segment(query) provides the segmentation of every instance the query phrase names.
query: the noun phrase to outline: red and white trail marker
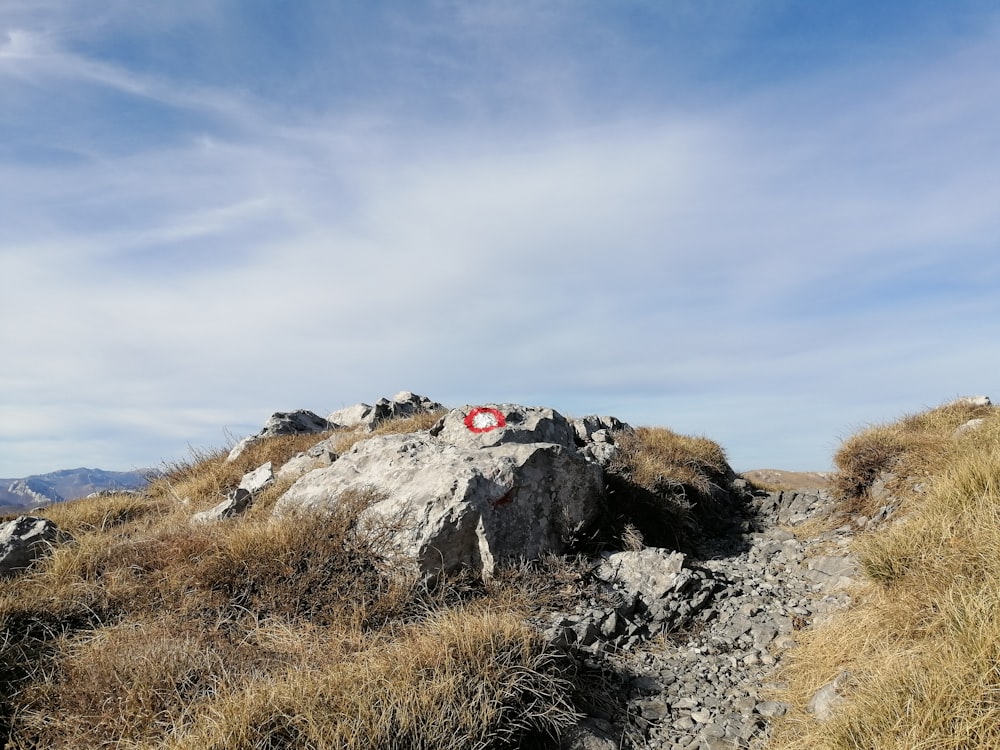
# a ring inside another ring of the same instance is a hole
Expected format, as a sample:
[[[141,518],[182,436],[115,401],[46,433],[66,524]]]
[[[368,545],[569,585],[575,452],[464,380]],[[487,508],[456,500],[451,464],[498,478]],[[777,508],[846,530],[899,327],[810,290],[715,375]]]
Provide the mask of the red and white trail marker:
[[[464,421],[467,428],[474,433],[483,433],[506,426],[506,421],[503,413],[494,408],[486,407],[478,407],[471,410],[466,417]]]

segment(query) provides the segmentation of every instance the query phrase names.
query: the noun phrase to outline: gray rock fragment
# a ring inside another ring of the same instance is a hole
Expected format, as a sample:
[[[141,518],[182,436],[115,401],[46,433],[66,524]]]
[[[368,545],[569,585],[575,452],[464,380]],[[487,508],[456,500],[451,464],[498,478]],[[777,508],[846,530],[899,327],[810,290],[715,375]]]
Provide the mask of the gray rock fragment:
[[[0,577],[9,577],[27,569],[39,558],[49,552],[54,544],[71,540],[71,536],[62,531],[49,519],[31,516],[20,516],[0,526]]]
[[[842,693],[845,689],[851,677],[850,672],[842,671],[835,679],[818,690],[808,704],[807,709],[819,721],[827,721],[833,716],[837,708],[844,700]]]
[[[199,512],[192,515],[191,519],[192,523],[210,523],[240,516],[247,511],[255,498],[259,493],[275,482],[275,477],[272,470],[272,462],[267,462],[256,469],[244,475],[238,487],[229,493],[227,498],[209,510]]]
[[[408,391],[402,391],[390,398],[381,398],[373,405],[361,403],[335,411],[327,416],[327,421],[337,427],[361,427],[370,430],[387,420],[414,416],[420,414],[442,410],[443,406],[427,397],[418,395]]]
[[[586,718],[576,725],[567,730],[560,745],[560,750],[621,750],[622,730],[616,728],[605,720],[597,718]]]

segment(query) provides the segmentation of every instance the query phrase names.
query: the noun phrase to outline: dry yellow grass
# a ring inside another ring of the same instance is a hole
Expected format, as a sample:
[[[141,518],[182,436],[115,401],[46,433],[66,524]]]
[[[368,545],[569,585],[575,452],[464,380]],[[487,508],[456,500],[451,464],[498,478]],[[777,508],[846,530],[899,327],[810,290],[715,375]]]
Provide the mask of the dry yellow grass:
[[[858,594],[855,606],[826,625],[806,635],[784,672],[794,709],[778,727],[773,748],[827,748],[833,750],[965,750],[1000,747],[1000,416],[995,409],[978,407],[974,412],[949,407],[908,418],[882,430],[900,437],[906,448],[892,459],[897,471],[921,472],[926,491],[910,495],[903,521],[860,538],[854,547],[872,583]],[[843,670],[851,673],[846,702],[831,720],[820,723],[804,711],[808,699]],[[978,427],[955,437],[954,428],[972,418],[985,419]]]
[[[640,539],[647,545],[673,547],[681,546],[686,535],[701,522],[712,516],[716,502],[715,494],[733,478],[723,450],[718,444],[706,438],[682,435],[665,428],[640,427],[629,433],[621,433],[615,437],[619,450],[608,467],[607,476],[611,491],[610,517],[608,525],[623,546],[635,545]]]
[[[244,475],[271,460],[276,469],[294,455],[307,450],[335,433],[331,432],[275,436],[251,443],[234,461],[226,461],[229,450],[193,450],[190,459],[177,461],[167,466],[165,475],[155,480],[146,491],[151,498],[167,498],[183,504],[195,503],[209,507],[225,498],[227,493],[238,485]]]
[[[908,416],[892,424],[871,426],[844,441],[834,458],[837,470],[833,478],[834,489],[851,509],[869,513],[875,510],[868,492],[883,473],[893,474],[896,478],[891,490],[905,498],[914,483],[934,474],[949,462],[958,449],[960,442],[953,439],[953,434],[958,427],[972,419],[991,417],[995,412],[994,407],[969,405],[965,403],[950,403],[921,413]]]
[[[402,418],[384,421],[377,425],[372,432],[364,428],[358,428],[339,432],[335,444],[336,453],[342,454],[348,451],[357,443],[373,436],[395,434],[401,434],[429,430],[445,414],[447,410],[439,410]]]
[[[702,496],[711,495],[711,483],[723,481],[729,469],[723,449],[716,443],[703,437],[681,435],[665,428],[640,427],[631,433],[622,433],[618,439],[620,451],[613,463],[613,470],[626,477],[632,482],[653,492],[668,492],[695,493]]]
[[[575,720],[563,666],[525,621],[532,609],[559,596],[564,583],[575,574],[570,563],[544,563],[506,572],[486,586],[463,580],[443,580],[435,591],[427,591],[386,563],[384,535],[376,527],[359,530],[355,518],[372,498],[362,494],[344,500],[335,513],[271,520],[262,513],[220,523],[191,525],[189,515],[225,496],[245,472],[270,459],[277,464],[324,437],[261,440],[241,461],[226,463],[222,452],[203,453],[176,465],[142,497],[109,496],[55,505],[47,512],[76,536],[26,575],[0,582],[0,730],[15,750],[100,747],[253,750],[288,748],[494,748],[514,746],[529,733],[554,734]],[[382,425],[381,432],[413,429],[414,420],[402,425]]]

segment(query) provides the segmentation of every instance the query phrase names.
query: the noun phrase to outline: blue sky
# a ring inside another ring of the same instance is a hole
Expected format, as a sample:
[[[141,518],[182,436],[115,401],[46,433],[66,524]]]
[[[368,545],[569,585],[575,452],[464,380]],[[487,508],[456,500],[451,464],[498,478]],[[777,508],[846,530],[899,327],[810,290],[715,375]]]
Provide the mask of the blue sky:
[[[322,413],[407,389],[449,404],[508,402],[548,405],[572,415],[602,413],[716,439],[738,470],[765,467],[825,470],[840,440],[860,428],[968,394],[996,394],[1000,323],[1000,11],[994,2],[628,1],[338,2],[257,0],[3,0],[0,17],[0,476],[14,477],[81,465],[120,470],[160,464],[256,431],[273,411],[307,408]]]

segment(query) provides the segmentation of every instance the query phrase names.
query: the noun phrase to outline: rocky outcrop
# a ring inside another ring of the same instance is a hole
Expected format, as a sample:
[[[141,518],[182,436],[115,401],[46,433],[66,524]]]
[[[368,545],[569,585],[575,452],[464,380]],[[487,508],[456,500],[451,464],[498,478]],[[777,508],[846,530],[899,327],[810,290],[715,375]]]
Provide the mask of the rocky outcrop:
[[[597,521],[603,508],[604,490],[600,468],[577,451],[574,432],[568,421],[554,410],[510,405],[454,408],[428,432],[374,437],[361,442],[326,468],[313,470],[295,482],[276,504],[276,515],[333,507],[346,491],[369,491],[382,498],[363,513],[366,524],[394,524],[397,551],[413,561],[422,576],[432,578],[441,572],[465,570],[488,578],[503,561],[536,558],[548,552],[558,552]]]
[[[269,461],[252,471],[245,474],[237,488],[228,493],[227,498],[209,510],[196,513],[190,518],[193,523],[209,523],[239,516],[245,513],[249,508],[258,494],[275,482],[275,476],[272,470],[272,463]]]
[[[329,466],[339,457],[335,447],[340,436],[334,435],[316,444],[306,451],[298,453],[281,466],[276,475],[278,480],[293,480],[298,478],[312,470]]]
[[[658,548],[646,548],[641,550],[603,553],[591,571],[593,592],[581,598],[581,603],[573,612],[558,614],[540,625],[551,643],[562,648],[581,649],[593,654],[631,651],[654,637],[674,632],[686,626],[700,609],[706,605],[716,587],[715,579],[703,569],[695,569],[685,565],[685,555],[679,552]]]
[[[329,422],[313,412],[306,410],[298,410],[293,412],[278,412],[273,414],[262,429],[256,434],[243,439],[234,446],[227,457],[227,461],[234,461],[245,451],[247,447],[257,441],[276,436],[283,435],[320,433],[333,428]]]
[[[21,516],[0,526],[0,577],[8,577],[26,569],[37,559],[49,551],[53,544],[69,540],[69,536],[59,530],[53,522],[44,518],[29,516]]]
[[[633,431],[631,426],[614,417],[590,415],[585,417],[573,420],[572,425],[577,443],[585,457],[596,462],[603,468],[607,468],[617,451],[615,436],[620,433]]]
[[[402,390],[390,399],[381,398],[373,405],[361,403],[333,412],[324,419],[310,410],[299,410],[291,412],[278,412],[272,415],[264,426],[258,433],[240,440],[230,452],[226,460],[234,461],[252,444],[260,440],[279,435],[318,433],[335,429],[358,428],[372,430],[383,421],[443,410],[442,405],[426,397]],[[300,461],[299,466],[305,466],[308,462]]]
[[[539,616],[536,626],[584,670],[595,669],[620,681],[621,705],[589,707],[587,718],[564,738],[563,748],[761,748],[769,723],[789,709],[767,692],[769,675],[800,629],[846,605],[860,573],[845,544],[854,533],[879,519],[843,518],[840,527],[811,538],[797,532],[805,522],[834,512],[833,496],[823,491],[760,492],[723,465],[702,502],[708,512],[678,546],[649,546],[650,536],[596,533],[611,516],[608,487],[617,493],[616,519],[631,507],[621,501],[630,477],[614,473],[619,438],[633,429],[613,417],[590,416],[570,421],[552,409],[496,404],[452,409],[429,430],[406,434],[368,435],[341,456],[335,450],[341,434],[321,441],[272,473],[284,479],[297,479],[276,503],[276,516],[333,509],[349,495],[370,497],[356,528],[383,531],[422,579],[432,580],[443,572],[464,570],[488,578],[505,562],[564,551],[573,539],[587,536],[589,560],[582,568],[575,605]],[[434,401],[405,392],[371,406],[361,404],[330,414],[326,421],[335,430],[371,431],[382,421],[438,408]],[[244,484],[216,516],[240,512],[236,507],[255,492]],[[838,684],[818,699],[817,718],[849,687]],[[662,505],[654,487],[642,489],[654,510]]]
[[[327,422],[339,427],[362,427],[370,430],[386,420],[408,417],[443,410],[443,405],[426,397],[402,390],[390,399],[384,398],[380,399],[373,405],[361,403],[335,411],[327,416]]]

